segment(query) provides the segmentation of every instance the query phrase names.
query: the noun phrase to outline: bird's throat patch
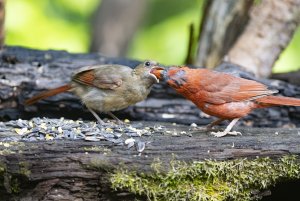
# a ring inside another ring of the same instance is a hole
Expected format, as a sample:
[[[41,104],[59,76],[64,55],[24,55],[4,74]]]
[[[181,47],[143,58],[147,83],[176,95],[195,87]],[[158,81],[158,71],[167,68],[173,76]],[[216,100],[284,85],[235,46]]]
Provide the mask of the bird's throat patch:
[[[171,76],[170,77],[169,82],[168,80],[169,85],[170,85],[175,88],[179,88],[183,86],[186,82],[187,81],[186,76],[186,72],[184,70],[180,70]]]

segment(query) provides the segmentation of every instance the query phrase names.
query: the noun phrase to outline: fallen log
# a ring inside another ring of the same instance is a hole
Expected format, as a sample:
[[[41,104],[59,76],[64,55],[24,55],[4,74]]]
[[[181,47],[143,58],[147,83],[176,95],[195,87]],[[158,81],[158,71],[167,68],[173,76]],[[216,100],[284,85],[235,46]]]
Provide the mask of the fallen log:
[[[129,188],[116,190],[112,188],[113,184],[119,188],[124,180],[123,186],[127,186],[126,178],[130,178],[130,170],[140,175],[149,175],[153,179],[158,173],[155,164],[161,167],[160,177],[173,170],[172,161],[185,162],[189,167],[198,162],[202,162],[208,159],[229,162],[231,169],[235,169],[236,165],[242,163],[243,167],[247,167],[245,175],[267,182],[265,187],[260,187],[261,183],[249,187],[243,186],[244,178],[240,178],[241,185],[245,192],[251,191],[251,197],[256,196],[263,197],[265,190],[284,181],[293,181],[300,176],[290,172],[300,169],[299,159],[297,157],[287,162],[277,164],[278,160],[287,155],[300,155],[300,140],[299,135],[300,129],[280,129],[268,128],[264,129],[254,128],[236,128],[244,135],[216,138],[203,131],[194,131],[188,126],[171,124],[167,123],[163,124],[155,122],[132,122],[131,126],[138,129],[148,128],[152,130],[150,134],[133,137],[128,135],[125,128],[118,144],[107,138],[102,138],[98,141],[90,141],[78,138],[73,140],[69,138],[62,139],[32,140],[27,135],[16,130],[19,126],[31,124],[26,121],[18,121],[2,123],[0,135],[0,194],[1,200],[129,200],[134,200],[138,197],[143,200],[148,196],[141,190],[141,195]],[[127,139],[145,142],[145,149],[139,151],[133,146],[128,148]],[[62,121],[67,125],[69,121],[58,119],[44,119],[44,122],[50,121],[55,125],[60,125]],[[280,176],[274,180],[273,167],[288,168],[280,170]],[[257,174],[248,175],[247,169],[253,170],[258,165]],[[270,157],[270,161],[257,161],[257,158]],[[42,126],[33,125],[34,127],[39,129],[34,132],[41,134]],[[264,178],[260,178],[263,170],[269,170]],[[210,161],[208,165],[213,167],[221,165]],[[226,177],[231,178],[229,169]],[[105,131],[102,131],[100,135],[104,136]],[[236,194],[237,198],[243,194]],[[81,129],[85,128],[82,122]],[[240,159],[237,163],[234,159]],[[62,132],[66,132],[65,127]],[[244,172],[240,170],[240,175]]]

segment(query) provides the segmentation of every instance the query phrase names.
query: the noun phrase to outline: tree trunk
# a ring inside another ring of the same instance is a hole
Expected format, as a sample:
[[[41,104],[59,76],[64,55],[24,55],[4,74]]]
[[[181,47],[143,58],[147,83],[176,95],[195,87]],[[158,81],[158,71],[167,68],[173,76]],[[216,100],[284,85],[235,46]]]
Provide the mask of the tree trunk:
[[[0,49],[2,49],[4,45],[5,35],[5,29],[4,25],[5,21],[5,5],[6,1],[4,0],[0,0]]]
[[[136,32],[137,28],[144,16],[144,14],[147,10],[147,1],[143,0],[102,0],[102,1],[98,8],[95,12],[94,18],[92,24],[92,37],[90,50],[93,52],[99,52],[105,55],[109,56],[118,57],[123,56],[126,54],[129,43]]]
[[[207,6],[204,12],[200,28],[200,35],[198,47],[198,53],[196,65],[203,66],[210,68],[213,68],[220,63],[223,58],[227,53],[244,29],[247,24],[249,17],[248,12],[254,2],[251,0],[240,1],[232,0],[221,1],[217,0],[207,1]]]
[[[272,1],[274,0],[262,0],[260,4],[256,6],[254,6],[251,12],[251,19],[246,29],[232,48],[228,53],[228,57],[231,62],[242,66],[246,69],[254,73],[260,77],[269,77],[273,66],[280,54],[286,47],[289,43],[293,35],[300,23],[300,0]]]
[[[211,68],[220,63],[222,59],[226,60],[241,66],[248,71],[253,73],[257,76],[262,77],[266,77],[270,76],[272,68],[277,59],[283,50],[287,46],[300,22],[300,0],[277,1],[269,0],[263,0],[256,4],[252,5],[254,1],[233,1],[235,0],[221,1],[216,0],[211,2],[208,10],[203,19],[202,26],[198,48],[197,64]]]

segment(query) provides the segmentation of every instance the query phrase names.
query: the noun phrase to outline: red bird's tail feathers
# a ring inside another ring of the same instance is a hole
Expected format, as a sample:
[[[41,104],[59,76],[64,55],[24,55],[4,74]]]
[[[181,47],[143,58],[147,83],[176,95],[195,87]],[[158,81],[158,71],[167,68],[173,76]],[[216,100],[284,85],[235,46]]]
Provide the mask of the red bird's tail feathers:
[[[71,87],[68,83],[67,85],[64,85],[54,89],[51,89],[47,91],[41,93],[31,98],[26,100],[25,103],[25,105],[31,105],[40,100],[48,97],[53,96],[60,93],[64,92],[72,88]]]
[[[274,106],[278,105],[295,106],[300,106],[300,99],[288,97],[278,96],[267,96],[260,98],[256,99],[256,101],[264,106]]]

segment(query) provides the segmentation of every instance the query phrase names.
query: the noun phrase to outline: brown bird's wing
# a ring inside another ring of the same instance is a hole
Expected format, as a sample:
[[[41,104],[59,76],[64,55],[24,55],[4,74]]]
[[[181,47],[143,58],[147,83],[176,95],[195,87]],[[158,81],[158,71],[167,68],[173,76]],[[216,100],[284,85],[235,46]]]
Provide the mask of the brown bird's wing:
[[[73,75],[72,80],[73,81],[84,85],[93,86],[102,89],[115,89],[121,86],[123,81],[124,74],[132,70],[129,67],[120,65],[102,65],[100,66],[94,66],[84,67],[82,68]]]
[[[197,69],[198,73],[192,72],[191,76],[198,77],[197,81],[200,86],[199,89],[201,89],[197,92],[199,97],[201,97],[204,102],[215,104],[221,104],[230,102],[234,102],[252,100],[268,95],[278,92],[276,91],[270,90],[264,85],[255,81],[241,78],[233,76],[229,74],[218,72],[213,71],[205,69]]]

